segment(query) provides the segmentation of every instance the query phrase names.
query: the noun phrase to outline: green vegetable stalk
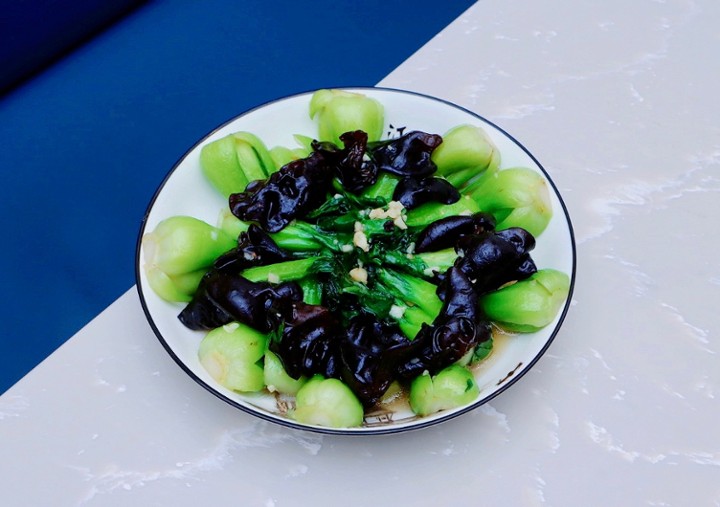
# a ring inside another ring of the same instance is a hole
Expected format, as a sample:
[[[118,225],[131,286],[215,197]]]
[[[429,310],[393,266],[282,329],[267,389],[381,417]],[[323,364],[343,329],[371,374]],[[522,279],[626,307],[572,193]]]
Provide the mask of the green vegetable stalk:
[[[501,230],[513,227],[520,227],[525,229],[536,237],[544,231],[551,219],[553,213],[549,190],[546,182],[542,176],[529,168],[517,167],[502,170],[484,175],[468,185],[464,192],[472,197],[481,209],[494,215],[497,221],[496,229]]]
[[[491,354],[494,344],[493,338],[491,338],[477,345],[473,350],[472,356],[470,360],[470,364],[476,363],[486,358]]]
[[[244,324],[234,322],[212,330],[204,337],[199,346],[198,357],[200,362],[214,380],[226,388],[242,392],[254,392],[262,390],[265,386],[263,366],[259,363],[265,352],[267,344],[267,337],[263,334]]]
[[[437,166],[437,175],[446,177],[454,186],[459,188],[478,175],[486,171],[495,172],[500,164],[500,151],[487,134],[481,127],[465,124],[456,126],[443,135],[443,142],[432,154],[432,160]]]
[[[293,415],[294,419],[301,423],[336,428],[361,426],[364,418],[364,412],[362,404],[349,387],[338,379],[332,378],[326,379],[319,375],[315,375],[298,390],[296,397],[296,407]]]
[[[324,247],[330,250],[339,251],[343,245],[350,241],[349,237],[323,231],[311,224],[300,220],[296,220],[277,233],[268,233],[280,248],[293,252],[315,252]],[[240,220],[236,217],[227,208],[222,210],[219,219],[219,227],[229,235],[235,237],[248,230],[250,224]]]
[[[313,144],[315,140],[313,137],[300,134],[294,134],[293,137],[300,147],[299,149],[308,155],[313,151]]]
[[[378,268],[376,272],[379,281],[387,291],[408,306],[411,305],[416,306],[423,310],[430,318],[430,323],[439,314],[442,307],[442,302],[436,294],[437,286],[420,278],[405,273],[401,273],[387,268]]]
[[[458,256],[454,248],[448,248],[432,252],[425,252],[418,254],[414,254],[413,258],[422,262],[425,266],[423,273],[427,276],[429,271],[435,273],[443,273],[453,265]]]
[[[157,295],[164,300],[170,302],[189,302],[196,291],[202,278],[208,269],[202,269],[184,274],[170,275],[164,272],[156,266],[146,264],[144,267],[146,277],[150,286]]]
[[[244,191],[248,183],[255,180],[264,179],[278,169],[268,149],[258,137],[248,132],[237,132],[203,146],[200,153],[200,165],[203,173],[212,185],[226,198],[231,194]]]
[[[570,282],[569,278],[565,273],[552,269],[541,269],[526,279],[504,287],[481,297],[480,304],[487,317],[506,329],[517,332],[534,332],[544,327],[553,321],[568,295]]]
[[[305,383],[307,379],[304,375],[296,380],[289,376],[285,370],[281,360],[276,354],[269,350],[266,350],[264,360],[264,383],[270,392],[276,392],[287,395],[294,396]]]
[[[249,223],[242,221],[232,214],[231,210],[226,205],[220,212],[218,218],[218,228],[222,229],[226,234],[234,238],[236,238],[243,232],[247,231],[250,225]]]
[[[442,370],[434,376],[425,373],[415,378],[411,384],[409,401],[412,411],[422,417],[442,410],[446,410],[469,404],[475,400],[479,394],[479,389],[471,372],[465,367],[458,365],[452,365]]]
[[[341,90],[333,90],[326,89],[315,92],[311,98],[309,112],[311,118],[318,122],[319,141],[329,141],[341,146],[343,145],[339,138],[343,133],[350,131],[361,130],[367,132],[369,141],[378,141],[382,135],[384,126],[384,108],[377,100],[359,93],[348,92]]]
[[[307,157],[309,155],[309,151],[302,148],[292,149],[282,146],[275,146],[269,150],[269,152],[275,167],[279,169],[292,161]]]
[[[303,303],[314,305],[319,305],[322,303],[323,289],[322,285],[315,276],[308,276],[298,281],[298,282],[302,289],[303,293]]]
[[[268,281],[272,283],[276,283],[300,280],[311,274],[311,269],[313,265],[320,257],[309,257],[306,258],[281,262],[262,266],[251,267],[241,272],[242,276],[253,282]]]
[[[221,230],[193,217],[185,216],[174,216],[160,222],[153,231],[145,234],[142,240],[144,255],[144,268],[151,288],[162,298],[168,301],[185,302],[190,300],[202,276],[216,258],[236,246],[236,240]]]
[[[335,251],[342,249],[342,238],[334,234],[318,230],[315,226],[303,221],[297,220],[276,233],[269,234],[279,247],[294,252],[314,252],[323,247]]]
[[[377,181],[362,192],[362,196],[371,199],[378,199],[382,198],[387,203],[391,201],[396,186],[399,180],[398,176],[385,172],[381,172],[378,177]]]
[[[395,250],[382,252],[381,256],[383,263],[391,265],[402,271],[412,274],[419,277],[432,278],[435,274],[442,273],[452,266],[457,258],[457,254],[453,247],[433,252],[425,252],[418,254],[406,254]]]
[[[482,210],[474,199],[469,196],[463,194],[457,202],[448,205],[437,202],[429,202],[408,211],[407,214],[406,224],[410,227],[424,227],[440,219],[456,215],[471,215]]]
[[[436,316],[430,315],[418,306],[404,306],[401,301],[397,301],[398,304],[390,310],[389,316],[395,319],[400,330],[408,339],[413,340],[421,329],[423,324],[430,325]]]

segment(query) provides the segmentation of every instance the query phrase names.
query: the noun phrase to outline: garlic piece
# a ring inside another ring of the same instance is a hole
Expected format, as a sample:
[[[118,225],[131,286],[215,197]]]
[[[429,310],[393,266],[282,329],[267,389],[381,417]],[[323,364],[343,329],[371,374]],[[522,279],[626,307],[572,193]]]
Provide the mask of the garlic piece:
[[[349,274],[352,279],[363,284],[367,284],[368,280],[368,274],[367,270],[361,267],[357,267],[350,270]]]

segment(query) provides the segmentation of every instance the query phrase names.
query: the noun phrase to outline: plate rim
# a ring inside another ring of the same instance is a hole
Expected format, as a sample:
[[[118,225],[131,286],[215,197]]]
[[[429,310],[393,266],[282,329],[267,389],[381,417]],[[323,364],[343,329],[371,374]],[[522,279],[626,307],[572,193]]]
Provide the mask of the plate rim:
[[[361,436],[370,435],[386,435],[427,428],[463,415],[487,403],[519,381],[544,355],[557,336],[570,308],[576,280],[577,260],[577,249],[573,225],[567,206],[555,183],[539,160],[516,138],[500,126],[474,111],[443,98],[405,89],[381,86],[343,86],[339,87],[317,88],[278,97],[249,108],[231,117],[202,136],[176,160],[158,185],[146,208],[141,220],[135,248],[134,267],[136,281],[135,285],[144,315],[153,332],[171,358],[198,384],[221,400],[255,417],[283,426],[298,430],[324,434]],[[241,118],[272,104],[311,94],[320,89],[328,89],[348,91],[376,91],[420,97],[461,111],[495,128],[525,153],[543,174],[560,204],[567,226],[570,243],[571,263],[569,291],[564,305],[556,317],[555,325],[542,347],[520,371],[512,374],[498,389],[468,405],[439,416],[386,426],[334,428],[305,424],[267,412],[240,404],[204,381],[176,354],[156,324],[148,307],[141,281],[142,241],[149,217],[157,200],[168,182],[189,155],[215,133]]]

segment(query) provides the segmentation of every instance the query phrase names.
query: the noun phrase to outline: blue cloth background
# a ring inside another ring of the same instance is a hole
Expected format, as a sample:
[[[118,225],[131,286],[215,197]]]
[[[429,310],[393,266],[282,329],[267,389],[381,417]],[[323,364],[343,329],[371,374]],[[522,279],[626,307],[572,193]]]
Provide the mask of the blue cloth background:
[[[79,45],[87,41],[146,0],[0,0],[0,93],[4,93],[33,75],[42,71],[48,65],[59,59]]]
[[[0,191],[0,216],[3,241],[0,262],[4,269],[0,351],[0,393],[6,390],[134,284],[134,254],[139,226],[149,200],[167,172],[188,147],[220,123],[253,106],[281,96],[320,87],[374,85],[471,5],[471,1],[438,2],[336,1],[297,2],[165,0],[143,4],[0,98],[0,135],[4,142],[0,162],[4,176]],[[88,34],[87,19],[78,18],[76,29]],[[9,30],[26,31],[28,26],[16,25]],[[53,30],[51,21],[36,30]],[[91,18],[96,25],[107,17]],[[19,39],[7,31],[3,37]],[[3,58],[18,58],[5,52]]]

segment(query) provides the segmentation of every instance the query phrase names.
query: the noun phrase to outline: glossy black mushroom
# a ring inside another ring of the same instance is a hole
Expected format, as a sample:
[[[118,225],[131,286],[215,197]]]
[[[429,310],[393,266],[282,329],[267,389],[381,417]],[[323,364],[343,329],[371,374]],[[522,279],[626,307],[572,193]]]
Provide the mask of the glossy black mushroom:
[[[399,377],[409,379],[428,371],[433,374],[459,360],[476,346],[492,337],[489,323],[483,319],[478,308],[477,294],[471,282],[463,272],[455,267],[451,267],[445,275],[446,288],[444,305],[440,313],[431,325],[424,325],[405,351],[407,359],[399,364],[397,369]]]
[[[440,250],[454,247],[461,236],[469,234],[479,234],[495,230],[496,219],[489,213],[478,212],[472,215],[462,216],[452,216],[437,220],[429,225],[419,233],[415,243],[415,252],[420,253]]]
[[[460,198],[460,193],[450,182],[444,179],[435,177],[425,177],[421,178],[411,177],[405,177],[398,182],[393,194],[393,200],[401,202],[406,209],[412,209],[428,202],[436,202],[444,204],[451,204],[457,202]]]
[[[309,376],[319,374],[327,378],[339,376],[340,353],[339,342],[344,331],[338,319],[327,308],[317,305],[310,305],[297,301],[292,307],[290,313],[287,317],[280,340],[272,343],[271,347],[279,356],[288,375],[296,379],[303,375]]]
[[[344,190],[355,194],[375,183],[378,176],[378,170],[376,164],[366,156],[368,135],[364,132],[359,130],[341,134],[340,139],[345,146],[342,150],[332,143],[326,142],[313,142],[312,146],[315,151],[322,154],[340,181]]]
[[[302,290],[296,283],[290,282],[274,285],[264,282],[253,282],[233,272],[213,269],[204,276],[192,300],[182,311],[178,317],[185,326],[193,330],[212,329],[233,321],[239,321],[262,332],[268,332],[276,328],[288,312],[292,303],[302,298]]]
[[[529,253],[535,247],[535,239],[529,232],[520,228],[510,228],[502,231],[462,236],[458,241],[456,249],[460,255],[454,264],[472,281],[476,292],[481,294],[497,289],[502,285],[512,281],[523,280],[538,271]],[[438,294],[442,295],[446,289],[443,283]]]
[[[375,162],[380,170],[402,176],[408,176],[421,177],[428,176],[436,171],[437,167],[431,159],[431,153],[442,143],[442,137],[436,134],[430,134],[419,131],[412,131],[396,139],[373,143],[369,150],[371,157]]]
[[[291,259],[291,255],[279,248],[273,239],[257,225],[251,224],[248,229],[239,235],[237,247],[223,254],[214,261],[213,267],[220,270],[232,270],[236,272],[246,269],[250,267],[271,264]]]
[[[294,219],[301,217],[325,202],[332,178],[332,171],[324,156],[318,152],[313,152],[310,156],[290,162],[266,179],[251,182],[244,192],[229,195],[229,204],[231,212],[241,220],[256,223],[268,232],[278,232]]]
[[[394,379],[396,364],[399,359],[398,348],[409,343],[396,326],[390,326],[382,323],[370,313],[361,313],[351,319],[340,345],[342,361],[341,373],[342,379],[353,391],[358,397],[365,407],[371,407],[382,397]]]

